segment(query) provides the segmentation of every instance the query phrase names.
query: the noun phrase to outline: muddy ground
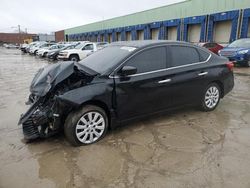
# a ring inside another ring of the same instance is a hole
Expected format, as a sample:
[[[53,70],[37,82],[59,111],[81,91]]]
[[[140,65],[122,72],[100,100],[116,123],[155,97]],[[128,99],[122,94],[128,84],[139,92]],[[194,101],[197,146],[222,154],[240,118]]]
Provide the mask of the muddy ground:
[[[28,95],[29,85],[33,76],[39,68],[48,65],[47,61],[27,55],[23,55],[17,50],[9,50],[0,48],[0,188],[50,188],[79,187],[83,188],[92,187],[130,187],[185,188],[189,187],[206,188],[237,188],[250,188],[250,68],[235,68],[235,89],[223,99],[215,111],[208,113],[201,112],[196,109],[183,109],[163,115],[143,120],[112,131],[100,142],[89,146],[76,148],[69,145],[62,134],[47,140],[27,144],[22,141],[23,136],[21,128],[16,125],[20,114],[28,108],[24,105]]]

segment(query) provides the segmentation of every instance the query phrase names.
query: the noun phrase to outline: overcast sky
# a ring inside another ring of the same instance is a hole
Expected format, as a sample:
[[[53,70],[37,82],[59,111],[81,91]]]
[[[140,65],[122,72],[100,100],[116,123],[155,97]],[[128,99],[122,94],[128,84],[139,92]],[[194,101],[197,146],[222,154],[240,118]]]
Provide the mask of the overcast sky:
[[[141,11],[161,6],[176,3],[184,0],[119,0],[71,0],[0,0],[0,32],[17,32],[17,26],[20,25],[23,31],[27,28],[28,32],[39,33],[48,33],[72,27],[86,24],[98,21]]]

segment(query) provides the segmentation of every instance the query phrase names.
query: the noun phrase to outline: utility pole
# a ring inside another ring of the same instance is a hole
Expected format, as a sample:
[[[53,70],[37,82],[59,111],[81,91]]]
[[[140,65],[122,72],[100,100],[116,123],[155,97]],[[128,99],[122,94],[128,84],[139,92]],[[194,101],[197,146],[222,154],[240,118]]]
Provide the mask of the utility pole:
[[[27,35],[28,31],[27,33],[27,28],[25,28],[25,32]]]
[[[20,25],[18,25],[19,38],[19,43],[22,43],[21,38],[21,32]]]

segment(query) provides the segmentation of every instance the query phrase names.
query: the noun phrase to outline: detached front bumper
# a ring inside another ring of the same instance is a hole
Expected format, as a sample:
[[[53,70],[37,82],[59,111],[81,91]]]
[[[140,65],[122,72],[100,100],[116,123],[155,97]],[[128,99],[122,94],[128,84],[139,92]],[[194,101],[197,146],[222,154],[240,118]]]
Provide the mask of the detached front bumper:
[[[27,140],[31,140],[39,138],[46,138],[52,136],[57,133],[62,127],[62,125],[73,105],[65,100],[62,100],[56,97],[56,99],[52,101],[48,101],[44,103],[43,99],[41,98],[40,98],[35,102],[31,105],[27,112],[22,115],[21,115],[20,119],[18,123],[19,125],[22,124],[23,131],[24,137]]]
[[[24,138],[28,140],[32,140],[41,137],[39,138],[44,137],[44,133],[43,127],[45,127],[44,125],[48,124],[49,122],[48,114],[46,112],[48,111],[45,109],[41,110],[41,109],[39,106],[40,103],[41,105],[41,99],[39,99],[31,105],[27,112],[21,115],[18,125],[22,124]]]
[[[57,130],[50,129],[50,132],[49,130],[49,126],[56,121],[56,118],[53,118],[53,109],[48,105],[41,105],[42,103],[42,99],[38,99],[37,101],[33,103],[25,114],[22,114],[18,123],[19,125],[22,124],[24,138],[28,140],[32,140],[38,138],[44,138],[49,136],[55,134]]]

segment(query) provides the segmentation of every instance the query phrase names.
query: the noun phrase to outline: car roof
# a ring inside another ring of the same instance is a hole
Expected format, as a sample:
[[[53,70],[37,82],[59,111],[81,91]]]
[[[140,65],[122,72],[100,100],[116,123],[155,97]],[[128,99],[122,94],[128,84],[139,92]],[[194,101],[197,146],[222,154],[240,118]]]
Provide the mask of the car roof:
[[[140,48],[148,46],[153,46],[159,44],[183,44],[188,45],[186,44],[191,45],[189,44],[193,45],[190,43],[178,41],[166,40],[139,40],[137,41],[124,41],[114,42],[109,45],[112,46],[126,46]]]

